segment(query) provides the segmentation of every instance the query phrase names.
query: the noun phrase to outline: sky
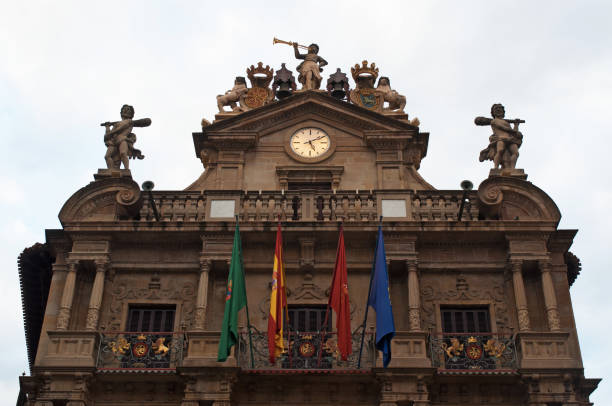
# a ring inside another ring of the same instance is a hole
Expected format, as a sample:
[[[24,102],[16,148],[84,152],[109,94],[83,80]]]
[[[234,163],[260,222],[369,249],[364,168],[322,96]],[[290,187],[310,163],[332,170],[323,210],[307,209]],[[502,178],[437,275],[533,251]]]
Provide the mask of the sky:
[[[260,61],[276,69],[284,62],[294,71],[297,64],[290,46],[272,44],[273,36],[306,45],[315,42],[329,65],[323,72],[324,80],[339,67],[345,72],[364,59],[375,63],[397,91],[407,96],[406,113],[421,120],[420,130],[430,133],[428,152],[418,172],[437,189],[457,189],[464,178],[477,185],[487,177],[491,162],[478,163],[478,154],[486,145],[490,130],[473,125],[474,116],[488,116],[492,103],[504,103],[507,117],[524,119],[521,129],[524,136],[517,167],[525,169],[530,181],[554,198],[563,216],[559,228],[579,229],[571,250],[582,260],[582,272],[571,291],[586,376],[605,378],[590,400],[601,405],[612,403],[612,380],[607,353],[602,352],[612,334],[609,312],[611,305],[610,243],[612,192],[609,168],[611,144],[608,117],[612,99],[612,3],[593,1],[396,1],[204,2],[132,1],[128,2],[38,1],[23,2],[0,0],[0,150],[4,154],[0,166],[0,246],[0,324],[4,326],[0,391],[12,404],[18,393],[18,374],[28,372],[16,259],[23,249],[45,239],[43,230],[61,228],[57,216],[63,204],[75,191],[89,183],[97,169],[105,167],[102,122],[118,120],[120,108],[125,102],[135,107],[136,118],[151,117],[153,125],[135,131],[146,159],[130,165],[135,181],[154,180],[157,190],[182,190],[200,176],[203,167],[194,152],[191,133],[199,130],[202,117],[212,121],[217,110],[215,96],[231,88],[235,76],[245,76],[245,68]]]

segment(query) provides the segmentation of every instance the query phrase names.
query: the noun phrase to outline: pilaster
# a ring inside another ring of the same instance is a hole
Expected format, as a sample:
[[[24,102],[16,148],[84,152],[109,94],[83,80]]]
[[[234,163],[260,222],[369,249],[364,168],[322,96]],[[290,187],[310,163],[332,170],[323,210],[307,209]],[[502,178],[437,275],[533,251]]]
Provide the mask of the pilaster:
[[[64,285],[56,327],[57,330],[67,330],[69,324],[76,280],[76,276],[78,264],[78,260],[69,260],[67,263],[67,273]]]
[[[95,263],[96,273],[92,289],[88,310],[85,330],[97,330],[98,326],[99,314],[102,301],[106,271],[109,264],[109,260],[97,259],[93,262]]]
[[[201,256],[200,261],[200,267],[198,287],[196,302],[194,330],[199,331],[203,331],[205,327],[206,312],[206,308],[208,297],[208,288],[209,274],[212,263],[211,260]]]
[[[420,285],[419,281],[417,263],[416,259],[406,260],[406,264],[408,271],[408,291],[409,313],[409,328],[411,332],[417,332],[421,331],[421,318],[420,309],[421,305],[420,300]]]
[[[552,264],[550,260],[539,260],[538,264],[541,274],[544,299],[548,324],[550,331],[560,331],[561,329],[556,295],[551,273]]]
[[[531,329],[530,324],[530,320],[522,272],[523,261],[519,259],[511,259],[510,264],[512,273],[513,287],[518,317],[519,331],[528,331]]]

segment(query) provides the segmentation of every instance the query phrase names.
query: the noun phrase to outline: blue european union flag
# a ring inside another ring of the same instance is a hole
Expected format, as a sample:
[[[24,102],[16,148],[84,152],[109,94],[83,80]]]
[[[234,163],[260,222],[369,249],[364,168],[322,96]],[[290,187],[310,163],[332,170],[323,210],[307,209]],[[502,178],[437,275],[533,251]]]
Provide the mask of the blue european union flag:
[[[382,229],[382,225],[379,225],[372,279],[368,305],[372,306],[376,313],[376,348],[383,353],[383,366],[386,368],[391,360],[391,341],[394,336],[395,332],[394,322],[391,303],[390,299],[386,258]]]

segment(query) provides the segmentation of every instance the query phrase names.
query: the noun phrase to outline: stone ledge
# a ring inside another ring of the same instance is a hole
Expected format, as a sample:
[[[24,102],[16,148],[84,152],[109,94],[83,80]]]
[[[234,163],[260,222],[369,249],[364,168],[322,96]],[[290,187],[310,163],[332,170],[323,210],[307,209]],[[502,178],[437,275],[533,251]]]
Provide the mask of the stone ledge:
[[[36,366],[39,367],[60,366],[81,367],[95,367],[97,350],[99,338],[98,332],[94,331],[59,331],[48,331],[49,341],[47,352]]]
[[[519,360],[521,369],[540,368],[550,369],[567,368],[582,368],[582,364],[575,354],[572,354],[569,342],[569,332],[522,332],[517,335],[517,345],[519,353]]]
[[[232,353],[225,362],[217,362],[218,349],[220,337],[220,331],[190,331],[186,333],[188,344],[188,349],[182,365],[186,367],[236,367],[237,363],[233,353],[236,347],[232,351]]]
[[[429,335],[425,332],[419,332],[397,331],[391,343],[392,359],[389,365],[390,368],[431,368],[432,365],[428,355],[427,340]],[[382,367],[382,357],[377,357],[377,366]]]

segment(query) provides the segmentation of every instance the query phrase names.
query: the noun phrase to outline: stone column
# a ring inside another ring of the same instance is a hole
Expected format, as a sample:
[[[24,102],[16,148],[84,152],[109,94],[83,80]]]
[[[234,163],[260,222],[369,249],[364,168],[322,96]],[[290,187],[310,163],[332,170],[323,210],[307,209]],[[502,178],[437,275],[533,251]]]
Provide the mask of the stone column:
[[[408,274],[408,292],[409,314],[409,327],[411,332],[421,331],[420,299],[420,291],[419,280],[417,270],[417,260],[407,260]]]
[[[92,289],[88,310],[85,330],[97,330],[98,326],[99,314],[102,301],[105,277],[108,261],[104,260],[95,260],[96,273]]]
[[[523,260],[510,260],[513,279],[513,286],[516,305],[518,315],[519,331],[530,331],[530,321],[526,296],[523,278],[522,275],[522,268]]]
[[[551,273],[551,265],[550,261],[546,260],[544,261],[539,261],[539,266],[541,273],[543,292],[546,311],[549,329],[552,331],[558,331],[561,329],[560,324],[559,312],[558,311],[556,295]]]
[[[194,330],[204,331],[205,326],[206,310],[208,290],[209,273],[212,261],[209,259],[200,259],[200,271],[198,288],[196,301]]]
[[[67,264],[68,266],[68,270],[65,281],[56,324],[56,330],[67,330],[69,323],[71,310],[74,294],[78,262],[74,260],[69,260]]]

